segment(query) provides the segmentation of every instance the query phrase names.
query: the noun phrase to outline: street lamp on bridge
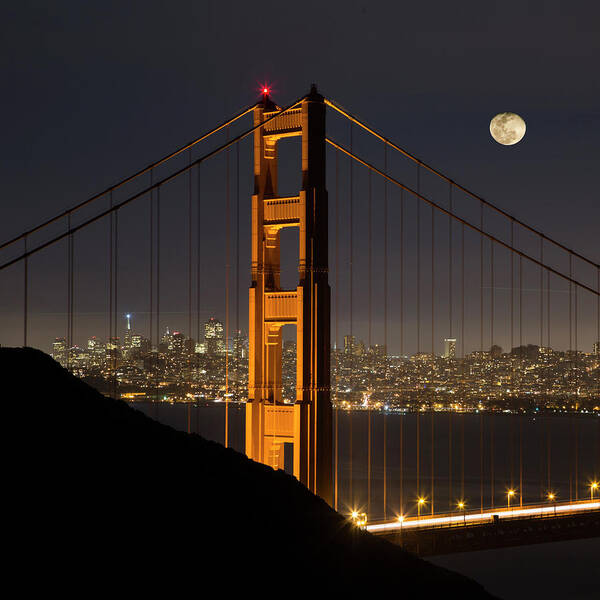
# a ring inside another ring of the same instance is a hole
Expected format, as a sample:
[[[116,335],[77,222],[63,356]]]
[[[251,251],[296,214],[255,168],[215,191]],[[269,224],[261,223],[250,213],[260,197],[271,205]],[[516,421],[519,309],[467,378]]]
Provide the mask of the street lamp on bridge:
[[[351,514],[351,519],[354,525],[361,529],[366,527],[367,521],[367,514],[363,512],[353,511]]]
[[[466,526],[466,514],[465,512],[466,504],[464,500],[460,500],[457,504],[457,508],[463,513],[463,522]]]
[[[426,504],[426,500],[424,497],[420,497],[417,499],[418,517],[419,518],[420,518],[421,512],[421,507],[422,507]]]
[[[513,489],[509,489],[507,492],[507,506],[510,510],[510,503],[512,498],[516,495],[516,491]]]
[[[590,495],[592,502],[594,498],[594,494],[599,488],[600,484],[596,481],[590,483]]]
[[[555,493],[551,491],[552,492],[548,492],[547,497],[548,501],[552,503],[553,503],[554,509],[554,513],[556,516],[556,495]]]

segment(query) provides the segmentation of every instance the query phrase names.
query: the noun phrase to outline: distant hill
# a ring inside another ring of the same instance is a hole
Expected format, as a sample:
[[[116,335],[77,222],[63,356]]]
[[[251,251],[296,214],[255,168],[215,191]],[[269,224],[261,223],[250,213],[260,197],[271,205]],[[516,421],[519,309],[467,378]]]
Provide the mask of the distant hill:
[[[346,594],[381,592],[395,595],[418,594],[417,598],[443,597],[490,598],[480,585],[462,576],[434,566],[350,525],[342,516],[284,472],[275,471],[197,435],[182,433],[154,421],[123,402],[105,397],[69,373],[47,355],[34,349],[0,349],[5,474],[3,484],[6,499],[4,546],[12,549],[13,576],[18,578],[22,592],[35,590],[82,596],[97,593],[116,595],[155,593],[229,598],[252,594],[286,596],[333,590]]]

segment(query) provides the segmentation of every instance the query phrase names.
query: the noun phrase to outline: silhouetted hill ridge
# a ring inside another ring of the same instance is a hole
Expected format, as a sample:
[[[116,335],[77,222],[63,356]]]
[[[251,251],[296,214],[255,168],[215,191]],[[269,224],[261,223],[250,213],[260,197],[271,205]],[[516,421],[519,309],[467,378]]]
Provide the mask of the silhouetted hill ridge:
[[[441,593],[470,598],[490,598],[478,584],[417,558],[388,543],[356,529],[291,476],[252,461],[238,453],[194,434],[188,435],[154,421],[124,402],[104,397],[37,349],[0,349],[1,380],[5,382],[3,407],[9,505],[7,524],[14,535],[15,556],[25,559],[28,572],[43,573],[42,582],[70,591],[73,585],[123,590],[180,593],[191,590],[207,592],[210,581],[220,584],[226,596],[239,592],[289,589],[295,592],[328,588],[355,593],[359,590],[417,592],[426,598]]]

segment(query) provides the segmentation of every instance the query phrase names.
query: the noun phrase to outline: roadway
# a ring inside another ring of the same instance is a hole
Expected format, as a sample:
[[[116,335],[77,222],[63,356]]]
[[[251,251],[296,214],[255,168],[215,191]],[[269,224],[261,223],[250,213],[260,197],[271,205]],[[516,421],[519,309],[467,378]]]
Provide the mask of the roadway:
[[[600,500],[587,500],[575,502],[549,503],[530,505],[498,508],[481,511],[459,511],[431,516],[425,516],[399,517],[391,521],[374,522],[364,527],[370,532],[376,534],[383,534],[407,530],[456,527],[471,525],[487,524],[491,522],[506,521],[513,519],[575,515],[587,512],[600,510]]]

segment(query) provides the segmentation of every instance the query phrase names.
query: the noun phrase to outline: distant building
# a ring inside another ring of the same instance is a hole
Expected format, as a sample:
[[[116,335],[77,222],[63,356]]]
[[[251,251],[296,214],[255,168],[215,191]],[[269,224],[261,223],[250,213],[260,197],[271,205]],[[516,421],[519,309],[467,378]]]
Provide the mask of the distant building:
[[[224,330],[222,322],[212,316],[205,324],[204,329],[204,334],[205,352],[210,356],[225,354],[225,347]]]
[[[68,351],[66,339],[64,338],[56,338],[53,344],[53,348],[52,357],[64,367],[67,367],[68,361]]]
[[[90,367],[100,369],[104,367],[106,358],[106,351],[105,344],[100,339],[95,336],[93,336],[87,340],[87,349]]]
[[[499,359],[502,354],[502,347],[493,344],[490,350],[490,356],[494,359]]]
[[[355,337],[353,336],[348,335],[344,336],[344,352],[347,354],[352,354],[355,344]]]
[[[444,358],[450,359],[454,359],[456,356],[456,338],[446,338],[444,341]]]
[[[233,356],[237,359],[246,359],[248,356],[248,337],[240,331],[237,331],[233,337]]]
[[[600,355],[600,341],[597,342],[593,344],[593,353],[597,355]]]
[[[378,358],[385,358],[387,355],[387,350],[385,345],[379,344],[374,344],[376,345],[372,345],[370,349],[373,355]]]

